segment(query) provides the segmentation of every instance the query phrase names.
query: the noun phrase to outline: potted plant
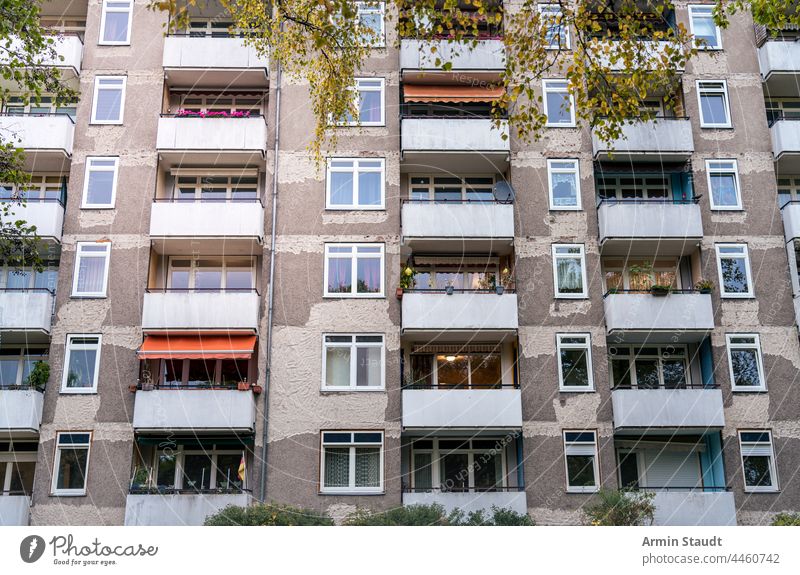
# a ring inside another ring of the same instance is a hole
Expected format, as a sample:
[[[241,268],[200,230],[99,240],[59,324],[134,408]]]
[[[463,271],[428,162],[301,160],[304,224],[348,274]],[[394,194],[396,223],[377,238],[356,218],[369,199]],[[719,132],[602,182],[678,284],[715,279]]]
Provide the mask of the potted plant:
[[[495,274],[491,273],[485,273],[481,278],[478,283],[478,287],[479,289],[488,291],[492,290],[496,290],[497,283]]]
[[[511,281],[511,274],[509,269],[506,267],[500,271],[500,282],[496,285],[495,290],[498,295],[502,295],[505,289],[510,287]]]
[[[713,281],[705,279],[701,279],[696,282],[695,287],[701,294],[710,294],[715,285]]]
[[[251,386],[250,382],[244,381],[240,381],[237,385],[237,389],[240,391],[249,391],[251,387]]]
[[[454,291],[454,287],[452,281],[453,280],[448,280],[447,284],[445,288],[445,291],[447,295],[453,295]]]
[[[139,467],[138,465],[134,471],[130,486],[131,490],[146,490],[149,480],[149,473],[147,467]]]
[[[673,288],[669,285],[653,284],[650,289],[652,295],[657,296],[665,296],[669,294],[672,289]]]
[[[43,361],[36,361],[24,383],[31,388],[40,391],[44,391],[50,374],[50,368],[49,364]]]
[[[396,295],[398,299],[402,298],[404,290],[409,289],[413,289],[415,284],[414,273],[415,273],[412,267],[407,265],[402,269],[400,279],[399,286],[396,291]]]
[[[631,277],[631,284],[640,285],[646,279],[646,285],[649,284],[653,288],[653,278],[652,280],[653,264],[649,261],[643,261],[642,263],[629,266],[628,270]],[[634,281],[634,276],[638,276],[639,281]]]

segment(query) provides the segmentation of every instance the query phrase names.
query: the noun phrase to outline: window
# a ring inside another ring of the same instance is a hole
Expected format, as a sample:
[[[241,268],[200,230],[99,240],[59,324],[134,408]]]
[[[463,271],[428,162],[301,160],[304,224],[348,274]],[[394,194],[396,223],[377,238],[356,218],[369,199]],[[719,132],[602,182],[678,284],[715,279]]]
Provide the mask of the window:
[[[739,431],[739,439],[743,470],[745,492],[774,491],[778,490],[776,465],[770,431],[763,430]]]
[[[36,363],[41,362],[48,363],[48,348],[0,348],[0,389],[17,388],[17,387],[26,388],[30,386],[28,378]]]
[[[73,282],[72,297],[106,297],[111,243],[99,243],[77,242],[76,260]]]
[[[384,389],[385,348],[383,335],[332,335],[324,335],[323,350],[323,372],[322,389],[331,391],[344,390],[380,390]]]
[[[99,45],[129,45],[132,20],[131,15],[133,0],[103,0],[102,7],[100,35]]]
[[[22,186],[14,184],[4,184],[0,183],[0,201],[9,200],[13,200],[17,198],[23,198],[28,202],[62,201],[66,191],[67,181],[67,177],[59,175],[43,175],[35,174],[30,176],[30,180]]]
[[[671,198],[671,184],[669,175],[655,175],[639,176],[632,174],[623,174],[617,175],[603,174],[596,177],[596,185],[598,196],[601,200],[611,201],[618,200],[659,200]]]
[[[545,38],[545,47],[548,49],[570,49],[570,38],[568,26],[562,24],[563,15],[559,4],[538,4],[538,10],[541,15],[542,20],[547,26],[547,30]]]
[[[385,159],[354,159],[336,158],[328,160],[327,167],[326,192],[326,209],[385,209]]]
[[[684,389],[691,383],[687,350],[685,346],[671,344],[669,345],[627,346],[617,345],[608,348],[608,362],[612,389]]]
[[[55,96],[43,95],[38,100],[26,98],[22,96],[10,96],[3,102],[3,115],[17,116],[28,115],[34,116],[55,115],[67,115],[74,124],[77,106],[77,102],[63,102],[57,105]]]
[[[188,23],[188,27],[184,31],[191,37],[211,37],[216,38],[243,37],[246,31],[233,28],[236,22],[221,20],[217,17],[208,19],[194,18]]]
[[[755,297],[751,280],[751,272],[747,244],[715,244],[721,291],[722,298],[746,298]]]
[[[322,432],[321,483],[321,492],[326,493],[381,493],[383,489],[383,432],[337,432]]]
[[[758,334],[726,334],[726,340],[732,391],[766,391],[766,384],[764,374],[760,344],[760,338]]]
[[[578,160],[547,160],[550,210],[581,210],[579,164]]]
[[[410,183],[410,199],[420,201],[434,201],[440,203],[469,201],[470,202],[490,202],[495,200],[494,191],[495,177],[491,175],[458,176],[454,175],[443,176],[411,175],[409,179]]]
[[[31,268],[18,268],[4,267],[0,263],[0,289],[13,290],[48,290],[54,293],[57,286],[57,280],[58,266],[57,262],[48,262],[44,261],[42,270],[35,270]]]
[[[365,35],[365,43],[377,47],[384,46],[384,1],[371,0],[369,1],[356,2],[360,24],[364,29],[370,31],[369,35]]]
[[[185,493],[206,493],[210,490],[217,492],[240,492],[246,488],[246,453],[244,449],[233,446],[208,444],[202,441],[187,445],[176,445],[164,440],[152,453],[152,466],[145,485],[138,485],[132,489],[155,488],[161,493],[169,493],[179,491]]]
[[[599,488],[599,471],[597,461],[597,454],[596,431],[564,431],[564,438],[566,474],[567,480],[567,492],[584,493],[596,492]]]
[[[468,261],[461,257],[451,257],[441,256],[434,258],[416,258],[413,279],[413,288],[423,290],[444,290],[448,287],[452,287],[456,290],[494,290],[496,286],[501,285],[505,288],[511,281],[511,274],[509,270],[503,269],[498,277],[499,267],[499,259],[495,257],[482,258],[478,257],[470,257]]]
[[[547,118],[546,125],[552,127],[574,127],[576,123],[574,105],[574,99],[568,90],[568,84],[566,80],[543,80],[543,88],[544,96],[543,101],[544,113]]]
[[[583,298],[587,297],[585,256],[583,244],[553,244],[552,249],[555,298]]]
[[[126,76],[96,76],[94,86],[93,104],[91,124],[123,124],[123,118],[126,84]]]
[[[696,42],[699,49],[718,50],[722,48],[720,29],[714,21],[713,15],[714,5],[689,5],[690,32],[697,39],[703,42]]]
[[[179,109],[177,115],[189,117],[203,115],[224,117],[230,115],[237,117],[256,117],[261,115],[264,104],[264,98],[251,94],[232,94],[228,92],[213,92],[211,93],[201,93],[173,94],[172,102],[176,103]]]
[[[792,98],[770,98],[765,101],[767,115],[768,125],[771,126],[776,122],[783,119],[795,120],[800,119],[800,99]]]
[[[361,125],[362,126],[382,126],[385,124],[384,93],[385,83],[383,78],[356,78],[356,85],[353,90],[357,101],[357,107],[359,111],[359,117],[356,121],[348,111],[337,123],[338,125],[349,126]]]
[[[156,385],[161,388],[236,388],[240,382],[250,382],[250,359],[166,359],[157,361],[154,367],[158,374]]]
[[[118,166],[119,161],[117,157],[87,157],[84,183],[82,208],[114,208],[116,191],[117,186]]]
[[[603,276],[606,291],[612,293],[622,290],[643,291],[650,291],[653,286],[668,286],[675,289],[681,289],[682,283],[678,270],[680,259],[658,259],[653,262],[646,260],[604,258],[602,262]]]
[[[384,297],[384,244],[325,244],[325,266],[324,270],[325,288],[324,296],[329,297]]]
[[[78,335],[67,335],[67,340],[61,391],[63,393],[93,393],[97,391],[101,344],[102,335]]]
[[[589,334],[556,334],[558,354],[559,384],[560,391],[594,391],[591,356],[591,343]]]
[[[412,388],[465,389],[490,389],[503,387],[503,365],[500,346],[496,344],[485,345],[449,345],[427,346],[411,351],[409,377],[404,383],[405,386]]]
[[[718,81],[697,81],[697,90],[699,102],[701,122],[701,127],[708,128],[730,128],[732,127],[727,89],[727,84],[725,80]]]
[[[91,433],[87,432],[76,433],[70,432],[58,432],[56,436],[56,447],[52,485],[52,491],[53,495],[72,496],[85,495],[91,440]]]
[[[214,202],[250,202],[258,200],[258,177],[256,174],[240,173],[245,170],[238,170],[236,175],[217,174],[191,175],[177,174],[172,192],[174,201],[187,202],[205,201]]]
[[[506,471],[509,464],[505,447],[509,442],[509,437],[503,438],[486,437],[479,439],[449,438],[415,439],[411,445],[410,471],[411,487],[415,492],[428,492],[433,491],[467,493],[500,491],[509,488]]]
[[[788,202],[800,202],[800,176],[794,175],[796,176],[789,176],[779,177],[777,181],[779,205],[782,209]]]
[[[710,196],[711,209],[718,210],[742,210],[737,160],[705,160]]]
[[[192,259],[178,256],[170,258],[167,288],[171,290],[226,291],[250,291],[254,289],[255,283],[255,259],[250,257],[203,257]]]
[[[30,497],[32,493],[38,446],[36,442],[14,440],[13,442],[0,443],[0,497],[24,495]],[[0,499],[0,505],[2,505],[2,499]]]

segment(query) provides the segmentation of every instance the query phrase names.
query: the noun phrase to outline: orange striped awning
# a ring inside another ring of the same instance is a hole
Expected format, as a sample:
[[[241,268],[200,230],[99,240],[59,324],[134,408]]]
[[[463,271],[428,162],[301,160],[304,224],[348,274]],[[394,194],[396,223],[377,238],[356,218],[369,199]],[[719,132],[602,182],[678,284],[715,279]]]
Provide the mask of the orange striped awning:
[[[500,98],[504,92],[503,87],[492,87],[449,85],[445,86],[439,85],[403,85],[404,102],[445,102],[449,103],[468,102],[491,102]]]
[[[253,355],[256,342],[256,335],[228,334],[222,335],[148,334],[138,352],[139,359],[248,359]]]

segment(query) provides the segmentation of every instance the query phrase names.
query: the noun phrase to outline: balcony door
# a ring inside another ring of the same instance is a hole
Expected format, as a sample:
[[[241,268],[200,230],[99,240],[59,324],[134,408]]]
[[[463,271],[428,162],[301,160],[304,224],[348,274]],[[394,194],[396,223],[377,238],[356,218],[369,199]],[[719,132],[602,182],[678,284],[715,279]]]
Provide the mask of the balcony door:
[[[702,476],[699,452],[690,446],[672,445],[668,442],[658,446],[638,448],[619,448],[617,452],[619,484],[621,488],[640,489],[657,489],[690,490],[702,487]]]

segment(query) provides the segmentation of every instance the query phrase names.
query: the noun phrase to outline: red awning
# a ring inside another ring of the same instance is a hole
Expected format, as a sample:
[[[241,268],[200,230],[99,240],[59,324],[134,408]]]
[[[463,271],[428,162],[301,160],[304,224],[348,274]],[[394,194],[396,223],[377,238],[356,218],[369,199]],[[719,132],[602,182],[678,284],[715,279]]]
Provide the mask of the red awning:
[[[445,102],[449,103],[468,102],[491,102],[500,98],[504,92],[503,87],[492,87],[449,85],[403,85],[404,102]]]
[[[256,341],[256,335],[229,334],[221,335],[151,334],[145,336],[145,340],[138,352],[139,359],[248,359],[253,355]]]

